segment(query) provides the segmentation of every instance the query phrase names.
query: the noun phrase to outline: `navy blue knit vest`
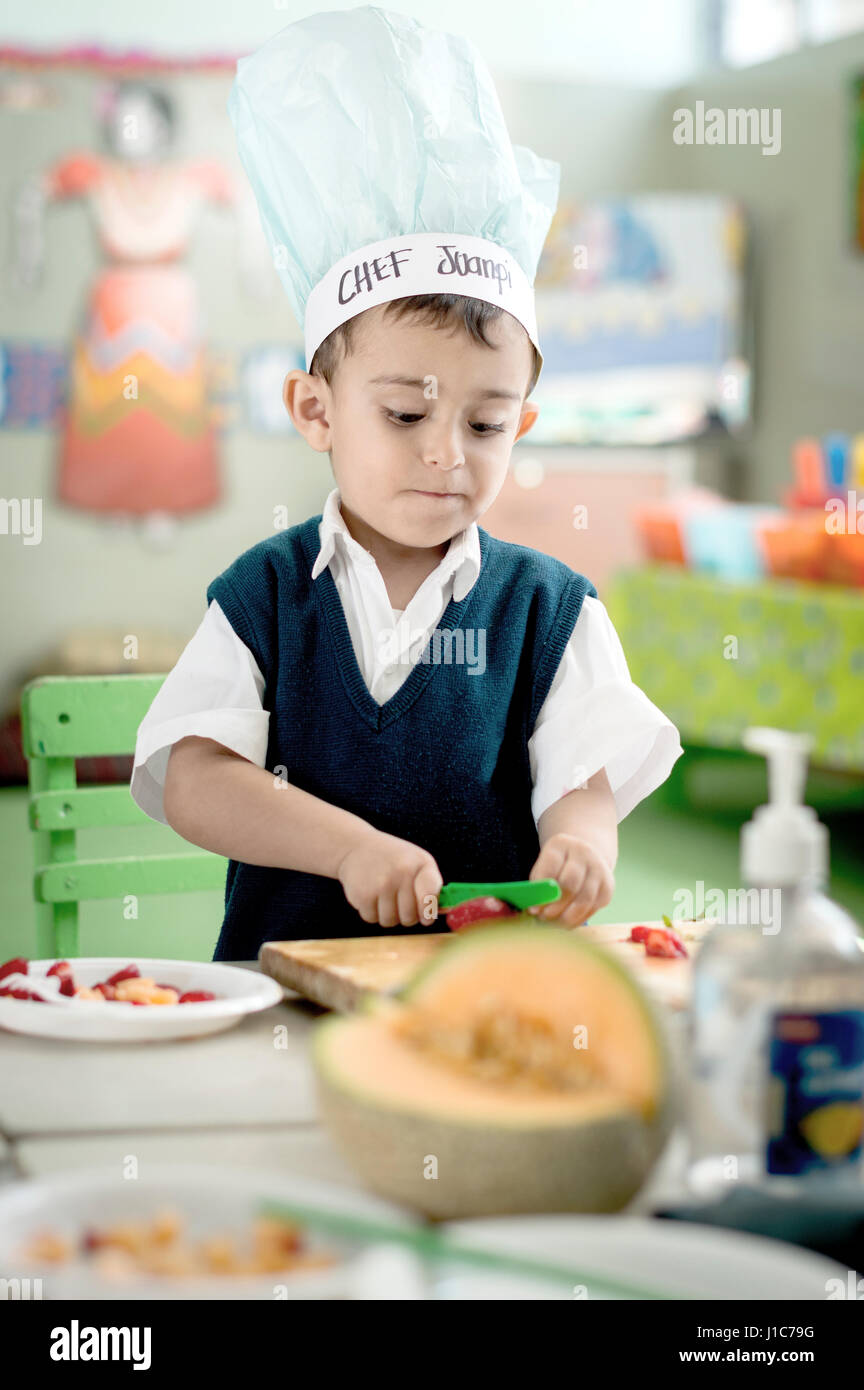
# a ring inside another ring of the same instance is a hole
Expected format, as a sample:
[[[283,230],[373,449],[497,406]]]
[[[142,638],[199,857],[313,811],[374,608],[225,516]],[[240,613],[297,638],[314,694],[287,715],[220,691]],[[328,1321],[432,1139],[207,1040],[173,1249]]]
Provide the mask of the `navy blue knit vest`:
[[[532,812],[528,741],[587,593],[597,597],[591,582],[558,560],[529,548],[500,541],[478,526],[482,563],[477,581],[461,601],[451,599],[420,658],[398,690],[381,706],[372,698],[358,666],[339,594],[328,566],[313,582],[310,574],[319,551],[319,515],[252,546],[208,586],[206,599],[218,601],[236,634],[251,650],[265,679],[263,704],[270,714],[266,768],[314,795],[357,814],[381,830],[420,845],[433,855],[445,882],[526,879],[540,850]],[[303,872],[230,862],[227,873],[224,918],[214,960],[251,959],[266,940],[380,935],[389,930],[366,922],[348,902],[338,880]],[[399,933],[428,932],[429,925],[420,924]]]

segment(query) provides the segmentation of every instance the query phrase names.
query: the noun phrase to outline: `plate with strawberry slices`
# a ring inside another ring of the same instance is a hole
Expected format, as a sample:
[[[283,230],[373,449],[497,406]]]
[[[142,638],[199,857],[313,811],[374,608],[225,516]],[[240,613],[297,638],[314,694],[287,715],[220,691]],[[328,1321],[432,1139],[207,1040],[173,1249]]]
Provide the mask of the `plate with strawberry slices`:
[[[227,1030],[247,1015],[281,1003],[284,989],[272,978],[247,969],[215,963],[152,958],[73,958],[69,960],[30,960],[20,957],[0,963],[0,1026],[11,1031],[75,1041],[111,1042],[165,1040],[204,1035]]]

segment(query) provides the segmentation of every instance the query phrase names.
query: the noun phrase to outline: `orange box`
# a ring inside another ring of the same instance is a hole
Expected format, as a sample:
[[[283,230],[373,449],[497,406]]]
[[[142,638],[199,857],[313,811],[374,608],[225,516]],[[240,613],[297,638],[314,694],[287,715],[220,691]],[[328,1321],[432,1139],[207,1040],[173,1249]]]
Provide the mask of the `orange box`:
[[[777,524],[765,523],[758,528],[758,537],[765,560],[766,571],[770,576],[808,580],[825,579],[825,552],[827,537],[825,529],[825,511],[816,509],[807,509],[787,515]]]
[[[864,534],[854,531],[835,534],[826,534],[824,538],[823,563],[823,576],[828,582],[853,586],[864,586]]]

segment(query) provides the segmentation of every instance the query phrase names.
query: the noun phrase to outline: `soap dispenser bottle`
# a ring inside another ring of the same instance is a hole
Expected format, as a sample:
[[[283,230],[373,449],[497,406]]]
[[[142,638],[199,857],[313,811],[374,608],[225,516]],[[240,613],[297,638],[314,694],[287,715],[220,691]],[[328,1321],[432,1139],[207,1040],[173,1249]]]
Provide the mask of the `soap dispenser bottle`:
[[[810,738],[780,730],[756,728],[745,731],[744,746],[768,758],[770,799],[741,830],[741,875],[747,889],[729,892],[724,918],[710,931],[694,963],[693,998],[689,1022],[690,1082],[688,1101],[688,1185],[695,1193],[720,1195],[734,1182],[767,1187],[776,1195],[793,1195],[813,1186],[861,1185],[864,1120],[864,956],[855,922],[823,894],[828,868],[828,834],[811,809],[802,803]]]

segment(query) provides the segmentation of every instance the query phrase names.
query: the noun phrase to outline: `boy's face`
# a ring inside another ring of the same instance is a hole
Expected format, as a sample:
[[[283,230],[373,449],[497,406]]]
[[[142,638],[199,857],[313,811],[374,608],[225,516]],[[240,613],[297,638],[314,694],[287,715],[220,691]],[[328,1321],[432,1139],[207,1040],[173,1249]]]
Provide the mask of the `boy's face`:
[[[494,349],[472,341],[460,325],[438,328],[412,319],[385,319],[383,306],[367,311],[356,327],[351,354],[340,360],[331,389],[322,379],[293,371],[285,383],[285,399],[297,427],[314,448],[331,451],[333,471],[343,504],[366,524],[400,546],[426,548],[442,544],[484,514],[503,485],[514,440],[532,425],[537,413],[523,401],[532,366],[532,350],[525,330],[506,312],[486,330]]]

